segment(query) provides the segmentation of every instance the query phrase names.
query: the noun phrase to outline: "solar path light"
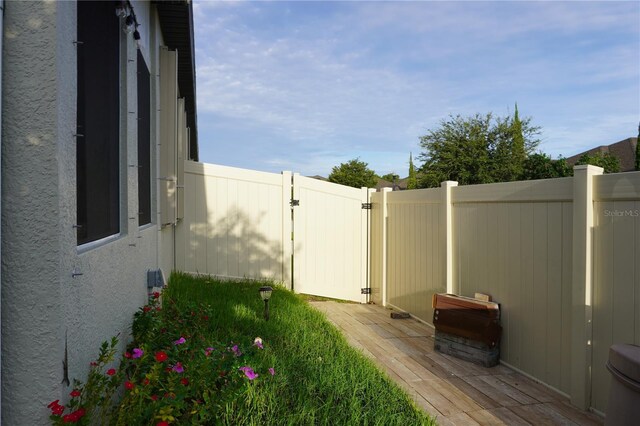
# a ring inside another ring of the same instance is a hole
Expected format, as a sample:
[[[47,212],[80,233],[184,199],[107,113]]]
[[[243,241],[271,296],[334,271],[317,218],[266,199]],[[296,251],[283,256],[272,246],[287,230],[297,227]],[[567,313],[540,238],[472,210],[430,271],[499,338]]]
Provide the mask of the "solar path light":
[[[269,310],[268,303],[271,296],[273,290],[272,287],[268,286],[262,286],[259,290],[260,298],[264,301],[265,305],[264,312],[264,316],[265,320],[269,321]]]

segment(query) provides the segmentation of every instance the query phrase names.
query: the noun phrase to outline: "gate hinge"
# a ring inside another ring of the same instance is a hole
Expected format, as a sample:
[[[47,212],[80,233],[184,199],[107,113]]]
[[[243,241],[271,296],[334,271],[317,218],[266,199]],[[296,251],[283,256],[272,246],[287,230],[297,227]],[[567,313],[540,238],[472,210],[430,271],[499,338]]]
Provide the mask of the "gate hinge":
[[[366,295],[371,294],[371,289],[370,287],[368,288],[361,288],[361,294],[365,294]]]
[[[372,203],[362,203],[362,209],[368,210],[372,209]]]
[[[298,206],[300,205],[300,201],[295,199],[291,199],[290,202],[290,206],[293,207]]]

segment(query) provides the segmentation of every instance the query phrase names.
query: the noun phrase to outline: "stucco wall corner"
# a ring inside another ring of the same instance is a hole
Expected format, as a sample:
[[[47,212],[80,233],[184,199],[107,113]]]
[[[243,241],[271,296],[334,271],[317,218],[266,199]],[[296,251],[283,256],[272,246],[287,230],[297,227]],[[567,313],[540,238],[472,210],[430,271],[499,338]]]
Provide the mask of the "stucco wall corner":
[[[66,7],[54,2],[5,2],[3,43],[2,110],[2,313],[2,423],[7,424],[22,424],[25,418],[37,425],[45,422],[47,417],[46,404],[59,396],[62,373],[62,348],[60,341],[60,221],[60,176],[58,144],[59,132],[59,98],[57,48],[59,24],[58,12]]]

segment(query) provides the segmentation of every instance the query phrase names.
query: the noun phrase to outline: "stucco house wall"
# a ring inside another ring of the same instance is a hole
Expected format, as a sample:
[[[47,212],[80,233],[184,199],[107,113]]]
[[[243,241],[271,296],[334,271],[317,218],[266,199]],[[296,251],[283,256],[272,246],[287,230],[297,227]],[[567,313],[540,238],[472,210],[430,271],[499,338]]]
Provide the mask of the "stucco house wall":
[[[172,263],[173,227],[158,227],[158,111],[159,100],[158,49],[164,39],[155,5],[149,2],[131,1],[140,24],[141,48],[151,74],[151,165],[152,223],[138,228],[137,121],[135,112],[137,107],[136,44],[131,34],[120,33],[121,71],[120,86],[120,235],[78,247],[76,233],[76,114],[77,90],[77,4],[72,1],[5,2],[2,65],[2,262],[2,317],[1,421],[5,424],[47,424],[47,404],[55,399],[67,400],[71,387],[62,383],[66,341],[69,379],[85,379],[91,361],[96,358],[100,343],[119,333],[123,346],[128,338],[133,313],[147,301],[147,270],[163,267],[166,275],[172,268]]]

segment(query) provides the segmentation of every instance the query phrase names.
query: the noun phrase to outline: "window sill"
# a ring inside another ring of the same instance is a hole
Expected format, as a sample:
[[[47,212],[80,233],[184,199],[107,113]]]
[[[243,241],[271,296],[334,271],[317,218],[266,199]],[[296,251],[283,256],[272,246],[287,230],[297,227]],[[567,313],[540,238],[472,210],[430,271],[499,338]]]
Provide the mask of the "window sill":
[[[83,244],[77,247],[77,254],[82,254],[102,246],[106,245],[113,242],[117,240],[121,237],[121,232],[101,239]]]

